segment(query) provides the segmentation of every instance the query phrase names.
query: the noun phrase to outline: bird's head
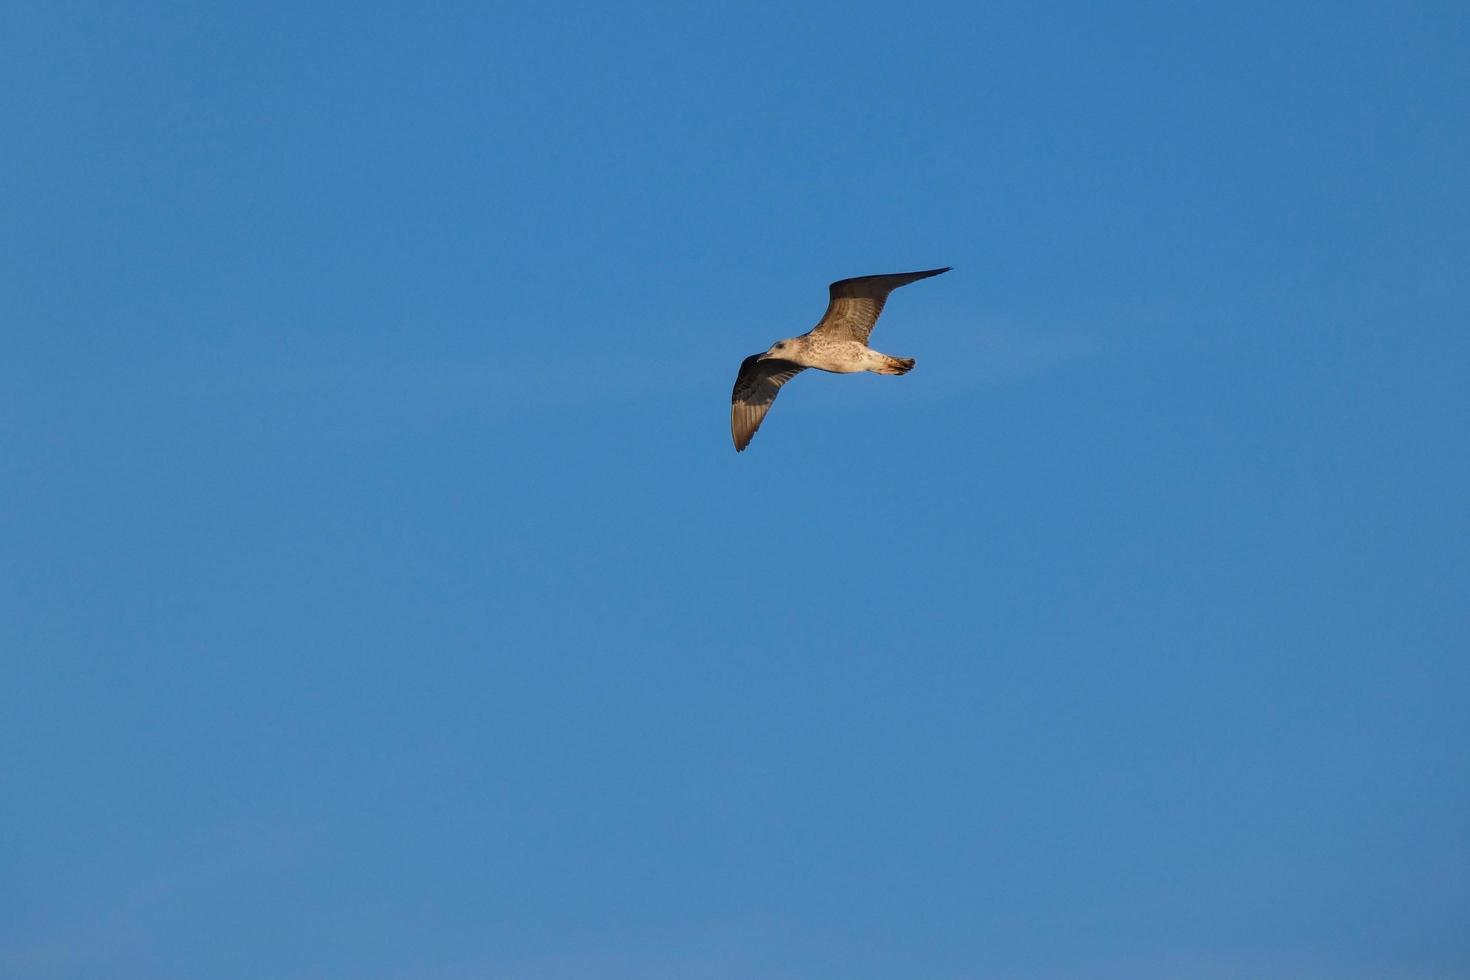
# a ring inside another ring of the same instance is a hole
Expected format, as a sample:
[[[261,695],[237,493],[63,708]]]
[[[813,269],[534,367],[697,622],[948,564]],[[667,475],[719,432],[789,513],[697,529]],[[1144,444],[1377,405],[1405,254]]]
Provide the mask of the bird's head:
[[[778,341],[771,346],[765,354],[761,355],[760,360],[788,358],[794,351],[792,341],[788,339]]]

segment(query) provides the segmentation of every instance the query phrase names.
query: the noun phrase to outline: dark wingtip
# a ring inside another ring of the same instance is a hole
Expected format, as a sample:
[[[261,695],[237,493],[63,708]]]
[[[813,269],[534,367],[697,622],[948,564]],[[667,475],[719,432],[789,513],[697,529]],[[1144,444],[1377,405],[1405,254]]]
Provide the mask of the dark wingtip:
[[[911,277],[908,281],[918,281],[926,278],[936,276],[952,270],[950,265],[945,267],[919,271],[907,274]]]

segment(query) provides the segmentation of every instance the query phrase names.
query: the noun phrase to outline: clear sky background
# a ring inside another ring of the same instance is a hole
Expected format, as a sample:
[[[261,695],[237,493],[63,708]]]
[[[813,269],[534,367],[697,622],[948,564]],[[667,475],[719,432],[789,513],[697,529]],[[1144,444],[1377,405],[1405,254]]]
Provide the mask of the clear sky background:
[[[1470,976],[1470,19],[1462,3],[367,5],[12,3],[0,15],[0,646],[0,976],[22,978],[1049,978],[1442,978]],[[806,374],[788,386],[748,453],[731,449],[727,398],[740,358],[815,323],[832,279],[945,265],[955,271],[893,294],[874,344],[919,362],[906,378]]]

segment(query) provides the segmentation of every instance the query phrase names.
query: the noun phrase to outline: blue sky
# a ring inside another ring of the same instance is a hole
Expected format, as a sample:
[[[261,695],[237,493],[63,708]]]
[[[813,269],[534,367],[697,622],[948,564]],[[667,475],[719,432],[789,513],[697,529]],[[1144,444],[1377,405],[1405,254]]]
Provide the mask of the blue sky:
[[[1452,977],[1470,974],[1470,383],[1470,15],[1454,3],[591,6],[12,4],[0,16],[3,236],[0,240],[0,773],[0,975],[31,978],[253,978]],[[906,378],[803,376],[788,386],[748,453],[731,450],[727,398],[740,358],[815,323],[831,279],[942,265],[955,271],[896,292],[873,341],[919,364]]]

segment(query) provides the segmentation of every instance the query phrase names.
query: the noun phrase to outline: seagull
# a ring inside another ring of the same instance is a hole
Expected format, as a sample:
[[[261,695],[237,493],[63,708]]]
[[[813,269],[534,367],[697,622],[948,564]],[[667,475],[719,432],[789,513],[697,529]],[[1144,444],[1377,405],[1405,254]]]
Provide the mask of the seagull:
[[[783,385],[807,367],[842,374],[867,371],[885,375],[903,375],[914,367],[915,359],[890,356],[869,348],[866,344],[890,291],[910,283],[949,271],[949,267],[914,272],[863,276],[836,281],[829,285],[830,302],[824,316],[812,330],[800,336],[777,341],[766,352],[746,357],[742,362],[732,391],[731,430],[736,452],[744,451]]]

